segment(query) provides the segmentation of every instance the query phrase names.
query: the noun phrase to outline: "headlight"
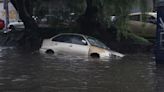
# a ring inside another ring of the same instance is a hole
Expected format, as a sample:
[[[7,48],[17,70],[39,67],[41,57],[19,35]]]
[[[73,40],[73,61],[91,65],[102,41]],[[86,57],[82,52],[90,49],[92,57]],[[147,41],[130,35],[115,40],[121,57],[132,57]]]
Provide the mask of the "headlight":
[[[111,52],[107,51],[104,51],[106,52],[102,53],[102,57],[110,57],[111,56]]]

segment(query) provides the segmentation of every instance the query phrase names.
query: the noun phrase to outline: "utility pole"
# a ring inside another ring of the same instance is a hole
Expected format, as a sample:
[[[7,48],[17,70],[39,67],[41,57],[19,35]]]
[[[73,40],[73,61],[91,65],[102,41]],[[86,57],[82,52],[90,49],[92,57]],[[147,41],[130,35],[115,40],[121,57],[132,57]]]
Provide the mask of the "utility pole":
[[[6,19],[5,17],[6,20],[5,21],[5,30],[7,30],[7,27],[9,23],[9,11],[8,4],[9,0],[3,0],[5,12],[6,17],[5,15]]]
[[[156,59],[156,63],[159,64],[164,64],[164,10],[163,12],[164,8],[164,0],[158,0],[157,3],[157,26],[156,37],[155,54],[156,58],[154,59]]]

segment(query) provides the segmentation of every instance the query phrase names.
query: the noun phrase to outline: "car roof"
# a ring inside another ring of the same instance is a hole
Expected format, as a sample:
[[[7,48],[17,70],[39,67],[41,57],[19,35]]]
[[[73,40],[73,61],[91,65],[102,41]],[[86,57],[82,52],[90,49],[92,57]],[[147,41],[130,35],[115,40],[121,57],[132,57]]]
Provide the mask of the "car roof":
[[[157,13],[155,12],[145,12],[145,14],[153,16],[153,17],[157,18]],[[133,15],[139,15],[144,13],[140,12],[137,12],[136,13],[132,13],[128,14],[132,16]]]
[[[74,35],[83,36],[84,37],[86,35],[75,33],[61,33],[56,35],[53,37],[57,36],[62,35]]]

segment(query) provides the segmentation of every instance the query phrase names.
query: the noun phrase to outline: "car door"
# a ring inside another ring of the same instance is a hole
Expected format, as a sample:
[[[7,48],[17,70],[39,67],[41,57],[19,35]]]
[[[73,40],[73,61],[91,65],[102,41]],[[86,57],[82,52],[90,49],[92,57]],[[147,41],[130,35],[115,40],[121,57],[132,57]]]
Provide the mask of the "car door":
[[[138,35],[142,35],[142,29],[143,29],[142,25],[141,18],[140,14],[135,14],[137,15],[130,15],[129,18],[129,23],[128,21],[130,30],[131,31],[136,34]]]
[[[143,30],[144,28],[143,32],[144,31],[145,36],[143,35],[145,37],[150,38],[155,37],[156,31],[156,18],[150,15],[145,15],[145,19],[147,20],[142,19],[142,23],[144,24]]]
[[[53,46],[52,49],[58,54],[65,54],[69,52],[70,52],[70,48],[71,44],[72,44],[70,38],[72,37],[69,35],[61,35],[57,36],[53,38],[52,37],[52,41],[51,46]]]
[[[72,45],[69,46],[70,52],[73,54],[79,55],[88,56],[89,50],[89,46],[87,42],[83,36],[79,35],[72,35],[71,38]]]

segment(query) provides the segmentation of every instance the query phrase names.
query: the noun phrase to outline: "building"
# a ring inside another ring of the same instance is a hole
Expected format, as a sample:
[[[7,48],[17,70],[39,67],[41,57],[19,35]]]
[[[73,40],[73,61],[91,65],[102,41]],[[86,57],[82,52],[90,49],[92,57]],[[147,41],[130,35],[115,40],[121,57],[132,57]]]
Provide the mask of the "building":
[[[19,20],[19,16],[18,13],[13,5],[9,2],[8,4],[9,14],[9,21],[11,22],[18,21]],[[4,4],[2,0],[0,0],[0,19],[4,20],[5,22],[6,16],[6,12],[4,8]]]

